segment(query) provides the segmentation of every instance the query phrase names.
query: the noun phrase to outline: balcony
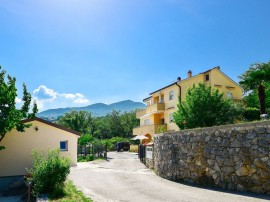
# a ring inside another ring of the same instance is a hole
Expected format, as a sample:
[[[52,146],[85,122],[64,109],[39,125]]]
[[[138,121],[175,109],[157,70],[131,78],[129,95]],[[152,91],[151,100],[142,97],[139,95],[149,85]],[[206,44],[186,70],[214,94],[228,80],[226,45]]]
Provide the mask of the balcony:
[[[152,114],[156,112],[164,111],[165,109],[165,103],[154,103],[154,104],[147,106],[146,110],[146,114]]]
[[[167,130],[167,126],[166,124],[164,125],[158,124],[154,124],[152,125],[146,125],[138,127],[133,129],[133,135],[143,135],[148,134],[153,135],[159,133],[158,128],[159,130],[159,127],[163,126],[165,130]]]
[[[136,114],[136,118],[138,118],[138,119],[146,114],[146,109],[142,109],[144,110],[137,111]]]
[[[147,108],[143,110],[141,110],[136,113],[136,118],[140,118],[145,115],[152,114],[164,111],[165,109],[165,103],[154,103],[154,104],[147,106]]]

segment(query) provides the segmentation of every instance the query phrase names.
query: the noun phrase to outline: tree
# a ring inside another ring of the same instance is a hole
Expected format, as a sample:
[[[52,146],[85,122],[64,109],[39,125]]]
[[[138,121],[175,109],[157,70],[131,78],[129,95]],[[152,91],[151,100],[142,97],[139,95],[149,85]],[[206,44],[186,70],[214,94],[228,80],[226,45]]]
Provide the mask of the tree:
[[[124,137],[132,137],[133,135],[133,128],[137,127],[138,125],[139,127],[140,121],[140,120],[136,118],[136,111],[132,111],[130,112],[124,112],[121,116],[121,124],[123,125],[124,133]]]
[[[243,99],[246,105],[246,107],[255,108],[259,108],[257,109],[261,108],[259,106],[258,91],[259,90],[255,89],[253,91],[248,93],[248,94],[243,97]],[[267,110],[267,107],[269,110],[270,106],[270,82],[266,82],[265,85],[265,94],[266,100],[265,104]]]
[[[107,114],[108,122],[110,129],[111,134],[109,135],[112,137],[117,137],[115,136],[123,137],[125,132],[124,133],[124,128],[122,123],[121,120],[121,116],[119,111],[117,111],[113,110],[111,113]]]
[[[260,113],[265,115],[266,111],[265,100],[266,100],[265,87],[266,83],[270,81],[270,61],[267,63],[262,63],[252,64],[249,69],[240,76],[238,77],[242,80],[238,83],[244,88],[245,92],[257,90],[257,93],[259,101]]]
[[[230,100],[228,99],[224,99],[223,94],[219,94],[217,90],[212,90],[210,86],[206,86],[200,82],[198,86],[193,85],[193,87],[188,89],[187,92],[186,97],[184,102],[179,102],[178,106],[178,110],[174,114],[174,120],[177,125],[182,129],[186,128],[207,127],[225,124],[234,122],[234,109]]]
[[[88,144],[94,140],[92,136],[93,135],[87,134],[83,134],[85,135],[81,135],[78,140],[79,145],[83,146]]]
[[[86,111],[73,111],[65,113],[65,115],[58,120],[57,123],[61,125],[71,129],[79,132],[83,134],[93,134],[93,118],[91,113]]]
[[[91,113],[84,111],[73,111],[67,113],[56,122],[61,125],[80,132],[83,134],[89,134],[93,135],[93,138],[104,139],[108,139],[114,137],[132,137],[133,128],[139,125],[139,121],[136,117],[136,111],[122,113],[118,111],[113,110],[112,112],[103,117],[92,117]]]
[[[16,78],[9,75],[7,75],[7,81],[5,80],[6,78],[6,71],[2,70],[0,74],[0,142],[2,141],[6,134],[8,132],[15,128],[20,132],[24,132],[24,128],[30,127],[31,124],[23,124],[21,121],[26,118],[33,118],[37,112],[38,111],[36,103],[35,102],[32,111],[32,113],[29,113],[30,106],[31,100],[31,94],[28,92],[25,84],[23,84],[23,97],[22,99],[23,103],[21,109],[17,109],[16,106],[17,89],[16,86]],[[0,150],[5,148],[3,147],[5,146],[0,146]],[[1,67],[0,65],[0,69],[1,71]]]

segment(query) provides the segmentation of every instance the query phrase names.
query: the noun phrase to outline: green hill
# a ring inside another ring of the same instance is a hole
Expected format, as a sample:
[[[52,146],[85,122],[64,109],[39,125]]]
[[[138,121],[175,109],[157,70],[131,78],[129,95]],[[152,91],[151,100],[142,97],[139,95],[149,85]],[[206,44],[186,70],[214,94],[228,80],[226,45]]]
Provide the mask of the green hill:
[[[66,113],[72,111],[86,111],[90,112],[95,116],[104,116],[114,110],[124,112],[128,112],[136,109],[140,109],[145,108],[145,104],[144,104],[140,102],[136,102],[129,100],[124,100],[126,101],[122,101],[115,103],[109,104],[109,105],[102,103],[98,103],[83,107],[64,108],[52,109],[46,110],[37,114],[38,117],[48,117],[46,118],[53,117],[57,117],[62,116]]]

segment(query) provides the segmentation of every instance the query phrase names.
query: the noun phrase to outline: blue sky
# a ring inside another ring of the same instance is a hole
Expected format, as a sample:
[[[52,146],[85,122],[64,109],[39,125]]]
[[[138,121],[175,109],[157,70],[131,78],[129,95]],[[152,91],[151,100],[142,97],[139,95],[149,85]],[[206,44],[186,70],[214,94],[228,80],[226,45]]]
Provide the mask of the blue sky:
[[[188,69],[196,74],[216,66],[221,66],[221,70],[236,81],[238,76],[246,70],[250,64],[257,62],[266,62],[270,60],[270,0],[264,0],[174,0],[29,0],[0,0],[0,65],[11,75],[17,77],[17,85],[19,92],[17,101],[20,102],[22,83],[26,83],[28,89],[38,101],[40,111],[50,108],[84,106],[99,102],[110,103],[127,99],[142,101],[149,93],[174,81],[179,76],[186,78]]]

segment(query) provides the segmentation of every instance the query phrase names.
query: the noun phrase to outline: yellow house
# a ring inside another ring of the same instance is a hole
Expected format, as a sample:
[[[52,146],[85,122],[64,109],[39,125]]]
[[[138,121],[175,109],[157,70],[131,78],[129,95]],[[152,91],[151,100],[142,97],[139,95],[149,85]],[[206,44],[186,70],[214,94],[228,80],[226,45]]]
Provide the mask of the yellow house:
[[[149,138],[146,142],[151,142],[153,135],[161,132],[165,130],[168,131],[178,131],[179,129],[177,125],[173,121],[173,113],[177,110],[177,106],[180,97],[181,101],[185,99],[187,89],[193,86],[193,84],[204,83],[210,86],[215,89],[218,89],[220,93],[224,93],[224,96],[230,98],[234,100],[241,100],[242,98],[243,89],[234,81],[226,75],[221,71],[219,66],[218,66],[211,69],[201,73],[193,76],[191,71],[188,72],[187,78],[182,80],[179,76],[176,82],[150,93],[150,97],[144,99],[143,102],[147,104],[146,109],[137,112],[136,116],[140,121],[140,126],[133,129],[133,135],[143,135]]]
[[[5,149],[0,151],[0,177],[11,176],[19,176],[27,174],[26,168],[30,169],[32,166],[32,150],[37,149],[38,151],[42,151],[47,152],[48,148],[52,149],[59,148],[63,156],[69,156],[71,160],[72,166],[77,165],[77,142],[79,133],[75,131],[66,128],[54,123],[38,118],[24,120],[23,122],[32,124],[30,128],[26,128],[24,132],[19,132],[14,129],[6,134],[4,138],[1,142],[1,146],[5,146]]]

